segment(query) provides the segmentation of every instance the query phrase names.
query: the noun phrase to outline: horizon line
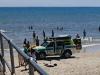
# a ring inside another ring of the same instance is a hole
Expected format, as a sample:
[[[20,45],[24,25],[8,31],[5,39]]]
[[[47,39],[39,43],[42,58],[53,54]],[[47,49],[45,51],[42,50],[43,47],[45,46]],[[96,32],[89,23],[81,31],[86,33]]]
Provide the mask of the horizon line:
[[[16,7],[20,7],[18,8],[23,7],[70,7],[68,8],[73,7],[77,7],[82,8],[86,7],[87,8],[96,7],[100,7],[100,6],[0,6],[0,8],[3,7],[7,7],[5,8],[9,7],[13,7],[11,8]]]

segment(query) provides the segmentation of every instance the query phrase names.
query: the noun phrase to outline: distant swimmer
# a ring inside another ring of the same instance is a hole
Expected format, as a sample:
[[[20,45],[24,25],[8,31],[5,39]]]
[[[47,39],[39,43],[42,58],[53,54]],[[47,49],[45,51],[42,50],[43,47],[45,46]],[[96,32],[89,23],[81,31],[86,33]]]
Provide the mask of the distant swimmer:
[[[59,27],[57,25],[57,30],[59,30]]]
[[[29,26],[28,29],[31,30],[34,28],[31,26]]]
[[[63,30],[63,27],[61,27],[60,30]]]
[[[83,38],[87,37],[86,36],[86,32],[84,28],[83,33]]]
[[[33,28],[31,25],[30,27],[31,31]]]
[[[52,35],[50,36],[54,37],[54,31],[52,29]]]
[[[63,27],[58,27],[57,25],[57,30],[58,30],[62,31],[63,29]]]
[[[99,33],[100,31],[100,25],[99,27]]]
[[[30,31],[30,26],[28,28]]]

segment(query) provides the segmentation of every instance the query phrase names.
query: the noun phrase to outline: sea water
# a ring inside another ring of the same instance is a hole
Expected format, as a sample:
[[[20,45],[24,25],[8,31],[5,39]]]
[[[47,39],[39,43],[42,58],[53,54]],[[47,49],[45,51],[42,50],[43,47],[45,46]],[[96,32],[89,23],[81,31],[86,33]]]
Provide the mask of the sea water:
[[[100,38],[100,33],[98,29],[100,25],[100,7],[1,7],[0,10],[0,29],[5,31],[5,34],[14,42],[19,46],[22,47],[23,41],[25,38],[31,42],[33,41],[32,39],[32,35],[33,31],[35,31],[37,36],[38,36],[41,41],[43,38],[43,29],[45,32],[47,37],[50,36],[51,36],[52,30],[54,30],[55,36],[62,35],[72,35],[70,36],[75,37],[76,34],[79,34],[82,38],[83,34],[83,33],[84,28],[86,32],[86,36],[89,37],[96,38]],[[31,27],[32,27],[32,29],[28,28]]]

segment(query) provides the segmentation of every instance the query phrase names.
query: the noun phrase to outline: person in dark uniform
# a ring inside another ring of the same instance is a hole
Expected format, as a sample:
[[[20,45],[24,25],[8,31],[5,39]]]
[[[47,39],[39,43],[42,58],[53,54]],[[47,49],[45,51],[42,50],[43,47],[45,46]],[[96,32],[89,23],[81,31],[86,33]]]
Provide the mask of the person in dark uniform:
[[[36,46],[39,46],[39,40],[37,35],[36,42]]]
[[[33,33],[33,40],[36,36],[36,34],[34,30]]]
[[[29,50],[30,45],[29,41],[27,41],[26,46]]]
[[[43,29],[43,38],[45,41],[45,31]]]
[[[35,41],[36,37],[36,34],[34,30],[33,32],[33,36],[32,34],[33,38],[33,43],[37,42]]]
[[[26,46],[27,42],[27,39],[25,37],[23,44],[23,46]]]

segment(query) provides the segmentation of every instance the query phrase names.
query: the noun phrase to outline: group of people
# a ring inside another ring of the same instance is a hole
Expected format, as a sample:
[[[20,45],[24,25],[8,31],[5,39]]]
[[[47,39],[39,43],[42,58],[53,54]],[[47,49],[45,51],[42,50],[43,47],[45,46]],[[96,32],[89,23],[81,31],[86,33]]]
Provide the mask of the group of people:
[[[31,26],[28,27],[30,31],[31,30],[34,28]]]
[[[24,43],[26,42],[24,40],[23,47],[24,47],[24,51],[28,56],[33,57],[36,61],[36,55],[35,57],[36,54],[34,49],[30,46],[29,42]],[[26,41],[27,41],[27,40],[26,39]]]
[[[23,52],[28,55],[31,59],[31,60],[35,60],[33,61],[37,62],[36,59],[36,52],[30,45],[29,40],[28,42],[26,38],[25,37],[23,44],[23,49],[24,47]],[[25,66],[25,70],[27,65],[27,60],[23,58],[20,54],[18,54],[19,62],[19,66]]]
[[[37,37],[35,31],[33,31],[33,35],[31,36],[33,36],[33,40],[36,44],[36,46],[39,46],[39,42],[38,35]],[[44,29],[43,31],[43,41],[46,41],[47,39]],[[55,34],[53,29],[52,32],[51,37],[52,37],[56,36],[53,34]]]
[[[58,27],[57,25],[57,30],[63,31],[61,30],[65,29],[62,27]]]
[[[31,48],[29,41],[28,41],[25,39],[23,43],[24,52],[28,55],[33,57],[34,56],[34,58],[36,58],[34,55],[35,55],[35,50],[34,50],[32,46]]]
[[[24,53],[28,55],[31,59],[32,60],[36,62],[37,62],[36,59],[36,51],[29,46],[28,48],[27,45],[24,44],[23,48],[24,46]],[[27,60],[24,59],[25,66],[25,70],[27,65]]]

